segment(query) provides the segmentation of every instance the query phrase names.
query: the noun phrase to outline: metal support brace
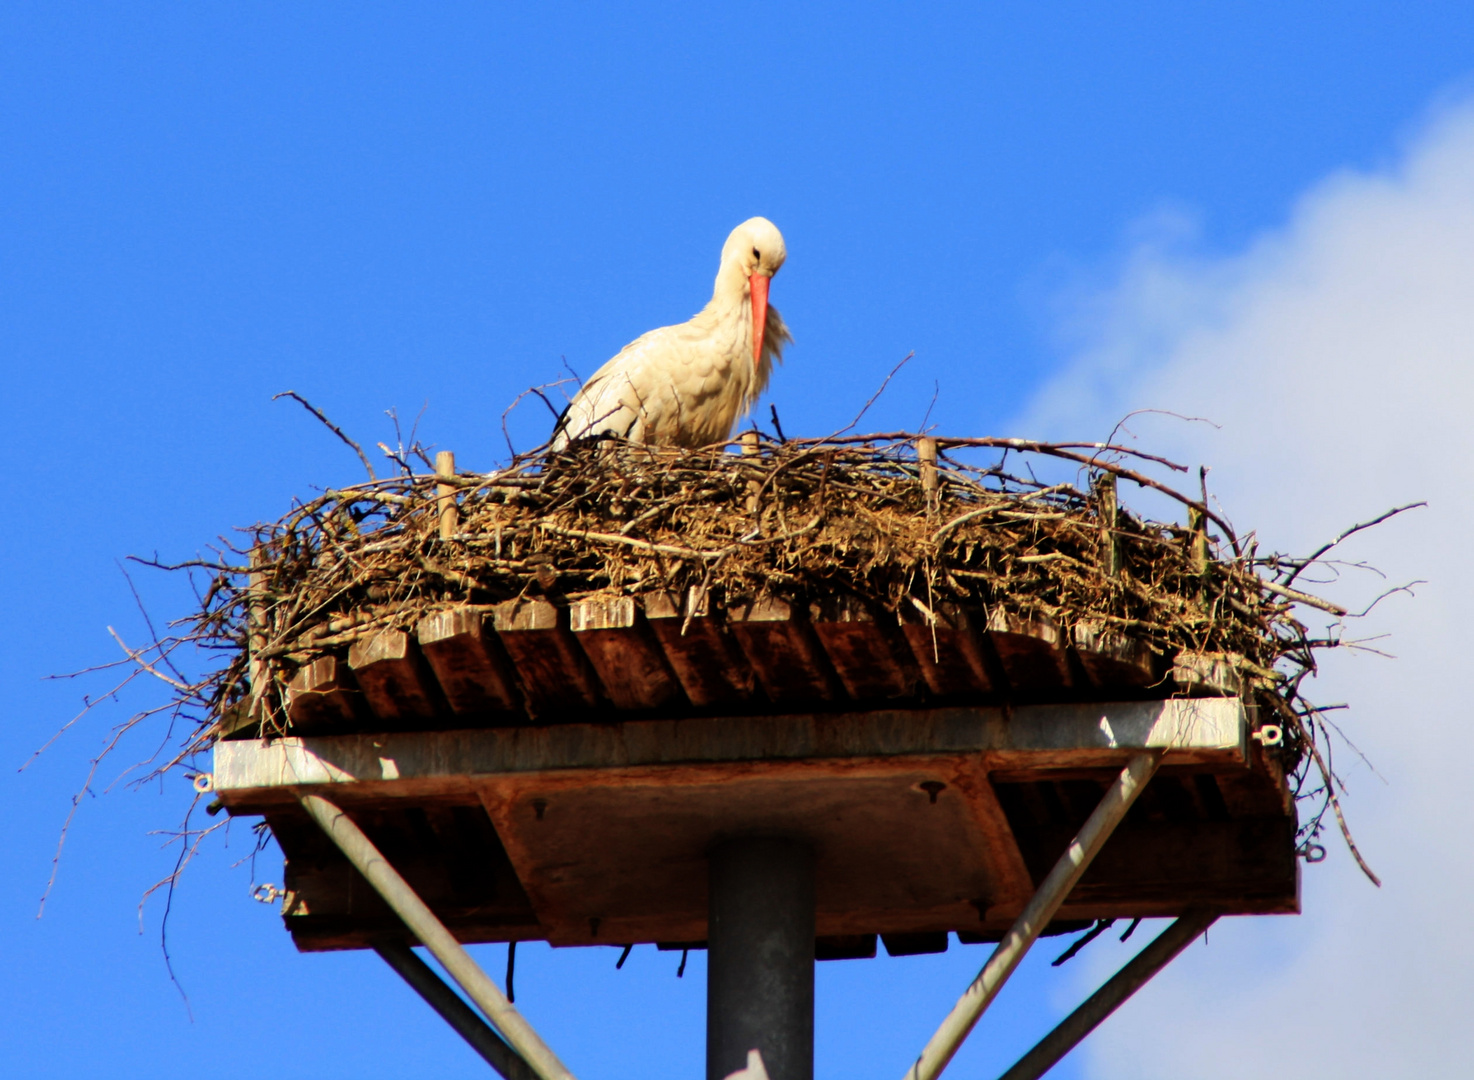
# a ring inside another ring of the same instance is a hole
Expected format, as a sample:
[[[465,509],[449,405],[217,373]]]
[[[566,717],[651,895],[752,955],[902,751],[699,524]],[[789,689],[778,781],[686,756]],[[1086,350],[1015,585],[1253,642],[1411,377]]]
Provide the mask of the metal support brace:
[[[496,1034],[494,1030],[421,959],[409,945],[398,939],[384,939],[374,943],[374,949],[412,988],[506,1080],[536,1080],[536,1075],[523,1059]]]
[[[359,828],[339,807],[319,796],[304,793],[298,797],[301,804],[437,961],[541,1080],[574,1080],[573,1076],[443,924],[438,919]]]
[[[1188,912],[1175,921],[1004,1074],[999,1080],[1037,1080],[1056,1064],[1134,993],[1179,954],[1217,919],[1217,913],[1201,909]]]
[[[905,1080],[936,1080],[986,1009],[1079,880],[1161,762],[1161,749],[1134,754],[1107,792],[975,978],[905,1075]]]

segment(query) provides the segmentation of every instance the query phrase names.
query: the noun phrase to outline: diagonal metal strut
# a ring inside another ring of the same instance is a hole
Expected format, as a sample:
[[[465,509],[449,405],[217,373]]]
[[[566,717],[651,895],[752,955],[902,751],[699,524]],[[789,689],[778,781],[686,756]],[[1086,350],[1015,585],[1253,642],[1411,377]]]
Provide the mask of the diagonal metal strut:
[[[1006,1072],[999,1080],[1036,1080],[1056,1064],[1134,993],[1179,954],[1217,919],[1217,912],[1197,908],[1188,912],[1176,920]]]
[[[537,1080],[536,1075],[526,1061],[504,1042],[486,1022],[418,956],[408,944],[397,938],[388,938],[375,942],[374,949],[412,988],[506,1080]]]
[[[574,1080],[571,1073],[469,954],[360,829],[338,806],[317,795],[299,794],[299,802],[445,970],[541,1080]]]
[[[1162,750],[1151,750],[1134,755],[1101,799],[1099,803],[980,971],[905,1075],[905,1080],[936,1080],[1011,974],[1071,891],[1160,764]]]

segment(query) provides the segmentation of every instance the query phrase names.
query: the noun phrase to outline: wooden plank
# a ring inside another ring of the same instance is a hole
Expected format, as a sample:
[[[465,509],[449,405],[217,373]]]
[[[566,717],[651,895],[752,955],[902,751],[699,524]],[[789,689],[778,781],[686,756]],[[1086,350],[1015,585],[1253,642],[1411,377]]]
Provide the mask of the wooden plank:
[[[287,690],[287,711],[289,723],[294,730],[305,732],[357,726],[369,720],[368,709],[347,665],[334,656],[325,656],[318,659],[298,670],[291,680]]]
[[[363,784],[368,792],[413,796],[485,775],[562,770],[579,770],[727,766],[739,771],[778,767],[783,761],[844,770],[848,762],[889,760],[906,769],[906,756],[989,754],[990,769],[1117,769],[1136,749],[1164,748],[1164,764],[1242,768],[1246,760],[1247,717],[1238,698],[1202,698],[1118,703],[1018,706],[1011,709],[976,707],[654,720],[415,733],[407,732],[220,742],[214,749],[214,787],[227,806],[243,805],[281,786]]]
[[[644,613],[650,627],[690,701],[696,706],[705,707],[725,703],[738,708],[751,699],[754,687],[752,668],[722,621],[711,615],[707,594],[692,586],[683,606],[667,593],[654,593],[643,598]]]
[[[1000,803],[987,771],[984,755],[970,756],[959,765],[954,781],[964,796],[979,830],[986,840],[985,854],[990,878],[996,883],[995,892],[980,911],[980,917],[991,907],[1000,905],[1012,910],[1021,910],[1034,891],[1035,886],[1014,836],[1011,824]],[[973,898],[979,902],[986,898]]]
[[[919,672],[898,625],[879,621],[864,602],[854,597],[832,595],[810,605],[810,622],[848,695],[858,701],[905,697],[913,693],[919,680]]]
[[[568,627],[566,613],[543,600],[520,600],[498,605],[493,611],[493,624],[499,640],[514,664],[526,697],[529,713],[535,717],[556,718],[559,713],[576,713],[601,705],[602,697],[597,678]]]
[[[586,785],[573,773],[508,774],[483,779],[479,790],[551,941],[567,944],[637,940],[659,928],[656,940],[687,941],[705,938],[707,852],[715,830],[795,836],[809,841],[816,851],[815,908],[820,927],[860,910],[893,912],[915,906],[975,920],[969,898],[996,894],[981,855],[986,845],[950,778],[954,759],[919,758],[896,764],[869,764],[823,775],[794,765],[776,770],[629,770],[602,787]],[[927,792],[939,789],[942,796],[933,804]]]
[[[877,934],[838,935],[818,937],[815,943],[815,959],[821,961],[855,959],[871,959],[877,955]]]
[[[1242,692],[1242,680],[1239,663],[1240,657],[1184,651],[1173,657],[1172,678],[1180,692],[1206,696],[1233,696]]]
[[[884,944],[888,955],[894,957],[940,953],[948,950],[949,936],[946,931],[937,932],[889,933],[879,935]]]
[[[1067,902],[1070,906],[1139,904],[1246,903],[1276,897],[1288,910],[1296,909],[1298,893],[1298,861],[1294,853],[1295,822],[1288,818],[1260,818],[1226,822],[1124,822],[1093,861]],[[1071,825],[1017,830],[1021,848],[1036,880],[1042,879],[1074,834]]]
[[[468,608],[453,608],[426,616],[417,626],[416,635],[421,651],[427,660],[452,711],[459,718],[521,712],[521,699],[510,662],[495,635],[486,629],[484,613]]]
[[[990,887],[971,882],[980,841],[968,835],[951,785],[934,804],[914,790],[917,776],[947,776],[947,762],[930,760],[901,775],[877,771],[854,775],[851,797],[824,810],[825,790],[768,783],[750,785],[734,808],[728,781],[672,788],[655,779],[638,789],[591,791],[571,777],[527,776],[493,784],[484,795],[499,806],[495,836],[510,838],[499,853],[483,852],[485,827],[467,837],[454,819],[469,808],[411,804],[406,812],[355,807],[353,815],[462,941],[549,939],[556,943],[699,942],[706,938],[704,853],[712,825],[712,798],[738,820],[795,820],[822,840],[816,875],[816,932],[820,937],[958,933],[966,941],[996,939],[1016,913],[1005,898],[987,905],[980,919],[977,902],[956,899]],[[1290,912],[1298,909],[1298,874],[1292,818],[1232,822],[1127,822],[1112,839],[1050,930],[1065,930],[1070,920],[1172,915],[1192,903],[1208,903],[1232,913]],[[282,813],[268,816],[287,856],[288,924],[300,949],[362,947],[374,933],[396,932],[373,895],[344,863]],[[1021,829],[1030,867],[1041,875],[1075,831],[1068,823]],[[919,951],[890,941],[893,954]]]
[[[988,636],[1002,665],[1012,690],[1023,692],[1051,692],[1071,687],[1074,681],[1062,636],[1055,622],[1042,614],[1029,617],[1017,615],[995,608],[990,614],[987,625]]]
[[[684,696],[680,685],[665,659],[660,647],[631,597],[589,598],[570,607],[570,623],[574,636],[592,664],[610,700],[620,709],[646,709],[679,702]]]
[[[1156,683],[1160,677],[1157,668],[1156,655],[1148,644],[1101,623],[1083,621],[1076,624],[1073,636],[1075,649],[1093,685],[1101,689],[1121,687],[1144,687]]]
[[[913,607],[902,607],[902,629],[930,692],[942,696],[990,694],[997,692],[997,683],[991,669],[992,661],[981,638],[977,613],[952,602],[939,602],[930,608],[930,616]]]
[[[399,807],[356,809],[353,816],[389,861],[415,889],[417,894],[464,940],[503,940],[543,936],[529,901],[484,810],[474,800],[455,803],[433,800]],[[374,931],[401,936],[405,929],[374,890],[298,807],[290,807],[267,815],[268,824],[285,854],[283,918],[300,949],[363,947],[365,934]]]
[[[728,625],[750,663],[759,684],[768,698],[778,704],[834,700],[842,695],[819,641],[799,610],[787,601],[770,598],[737,605],[726,612]]]
[[[1294,799],[1287,785],[1259,769],[1227,772],[1213,777],[1228,812],[1233,818],[1256,817],[1286,817],[1294,814]]]
[[[448,709],[440,698],[431,674],[414,642],[407,633],[399,630],[385,630],[354,643],[349,652],[348,663],[373,714],[382,721],[393,723],[411,720],[427,720],[446,713]]]

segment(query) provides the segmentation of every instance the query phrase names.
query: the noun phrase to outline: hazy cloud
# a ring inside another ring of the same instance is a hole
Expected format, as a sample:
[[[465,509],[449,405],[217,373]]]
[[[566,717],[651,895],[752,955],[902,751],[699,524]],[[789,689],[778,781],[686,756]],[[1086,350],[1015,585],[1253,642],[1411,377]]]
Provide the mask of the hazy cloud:
[[[1474,850],[1468,840],[1474,739],[1468,687],[1474,667],[1470,565],[1474,533],[1474,106],[1446,109],[1411,137],[1394,164],[1381,171],[1337,173],[1301,198],[1282,227],[1228,258],[1196,257],[1178,218],[1148,229],[1110,287],[1073,299],[1067,324],[1074,359],[1020,426],[1029,432],[1101,436],[1129,409],[1156,408],[1211,418],[1220,428],[1141,415],[1129,424],[1145,446],[1212,465],[1212,487],[1241,531],[1256,528],[1269,546],[1301,550],[1393,505],[1426,498],[1430,504],[1357,540],[1346,553],[1383,569],[1391,583],[1426,578],[1415,598],[1393,597],[1353,630],[1353,636],[1386,633],[1395,661],[1351,653],[1333,658],[1319,679],[1318,700],[1353,703],[1342,724],[1386,782],[1340,745],[1336,758],[1350,788],[1347,810],[1363,850],[1386,883],[1380,891],[1367,884],[1333,837],[1329,861],[1306,869],[1303,917],[1226,920],[1099,1031],[1087,1050],[1091,1074],[1099,1077],[1468,1076],[1474,1068],[1474,935],[1466,901],[1474,882]],[[1359,572],[1325,588],[1352,605],[1375,595],[1388,583]],[[1095,977],[1120,958],[1103,953],[1093,959]]]

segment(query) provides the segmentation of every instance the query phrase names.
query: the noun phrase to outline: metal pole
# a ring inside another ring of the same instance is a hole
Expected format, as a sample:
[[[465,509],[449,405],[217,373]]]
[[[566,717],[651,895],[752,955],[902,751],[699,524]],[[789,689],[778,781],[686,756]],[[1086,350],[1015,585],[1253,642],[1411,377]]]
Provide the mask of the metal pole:
[[[1049,1070],[1135,992],[1180,953],[1219,916],[1214,911],[1197,910],[1188,912],[1175,921],[1004,1074],[999,1080],[1036,1080]]]
[[[574,1080],[570,1072],[510,1003],[492,981],[350,818],[339,808],[319,795],[303,794],[298,796],[301,804],[459,986],[542,1080]]]
[[[723,842],[711,852],[708,937],[707,1080],[721,1080],[747,1065],[749,1050],[759,1050],[770,1080],[813,1080],[815,894],[813,850],[802,842],[772,838],[741,838]]]
[[[1135,754],[1121,772],[983,967],[924,1048],[922,1053],[906,1073],[906,1080],[936,1080],[986,1009],[1083,874],[1160,763],[1160,749]]]
[[[497,1035],[489,1025],[458,995],[403,941],[396,939],[384,939],[373,944],[375,951],[459,1034],[506,1080],[536,1080],[536,1075],[529,1065]]]

